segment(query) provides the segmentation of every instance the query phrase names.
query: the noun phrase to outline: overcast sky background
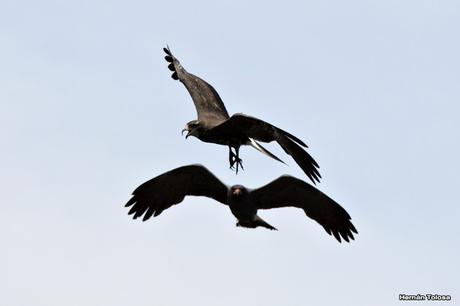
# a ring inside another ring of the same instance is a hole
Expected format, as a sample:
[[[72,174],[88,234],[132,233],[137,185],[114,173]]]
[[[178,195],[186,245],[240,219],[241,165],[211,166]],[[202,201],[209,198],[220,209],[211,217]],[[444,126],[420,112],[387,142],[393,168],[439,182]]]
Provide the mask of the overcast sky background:
[[[398,294],[451,294],[455,303],[460,297],[459,260],[460,114],[460,5],[458,1],[285,1],[273,3],[263,1],[2,1],[0,5],[0,228],[0,306],[235,305],[399,305]],[[218,90],[230,113],[243,112],[263,119],[292,133],[308,143],[310,154],[320,163],[323,181],[317,186],[347,209],[360,233],[352,243],[340,244],[300,210],[286,209],[259,212],[261,216],[280,231],[238,229],[228,208],[206,198],[189,198],[146,223],[131,220],[123,206],[137,185],[170,169],[193,163],[202,163],[228,184],[239,183],[256,188],[286,173],[307,180],[301,169],[275,144],[266,146],[289,164],[278,163],[245,146],[240,152],[246,169],[237,176],[228,169],[227,148],[180,137],[181,128],[196,116],[192,101],[183,85],[171,79],[161,48],[168,44],[187,70],[205,79]]]

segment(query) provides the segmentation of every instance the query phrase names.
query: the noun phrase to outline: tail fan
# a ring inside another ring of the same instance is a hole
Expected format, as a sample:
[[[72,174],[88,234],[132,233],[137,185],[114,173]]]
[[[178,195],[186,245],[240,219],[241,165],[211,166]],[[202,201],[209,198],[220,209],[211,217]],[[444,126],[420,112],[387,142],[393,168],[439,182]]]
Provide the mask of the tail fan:
[[[254,220],[254,224],[255,224],[257,228],[257,226],[261,226],[271,230],[278,230],[278,229],[269,224],[263,220],[263,219],[256,215]]]

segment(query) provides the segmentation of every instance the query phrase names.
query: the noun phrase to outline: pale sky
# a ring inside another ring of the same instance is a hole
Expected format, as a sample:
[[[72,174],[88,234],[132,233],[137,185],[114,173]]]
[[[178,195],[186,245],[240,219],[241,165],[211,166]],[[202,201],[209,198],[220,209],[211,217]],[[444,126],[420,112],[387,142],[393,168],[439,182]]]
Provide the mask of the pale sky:
[[[193,1],[1,1],[0,8],[0,188],[3,199],[0,208],[0,274],[0,306],[135,306],[326,305],[400,305],[399,294],[451,294],[455,305],[460,297],[459,233],[460,113],[460,2],[452,1]],[[186,88],[171,79],[161,50],[167,43],[186,69],[213,84],[231,113],[242,112],[265,120],[296,135],[310,146],[308,151],[319,162],[323,178],[318,187],[348,210],[359,233],[353,243],[340,244],[300,210],[282,209],[260,212],[261,216],[280,231],[240,229],[229,209],[207,198],[190,198],[145,223],[132,220],[123,206],[137,185],[170,169],[197,162],[206,166],[226,183],[259,187],[286,173],[307,180],[301,169],[274,143],[265,146],[288,163],[286,167],[245,146],[240,152],[246,169],[237,175],[228,169],[228,148],[181,137],[180,133],[185,123],[197,117]]]

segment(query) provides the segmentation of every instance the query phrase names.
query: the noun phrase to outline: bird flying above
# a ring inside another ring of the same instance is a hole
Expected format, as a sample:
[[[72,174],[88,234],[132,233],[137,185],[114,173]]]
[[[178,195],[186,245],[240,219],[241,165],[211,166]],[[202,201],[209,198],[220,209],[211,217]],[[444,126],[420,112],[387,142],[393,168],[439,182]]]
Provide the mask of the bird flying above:
[[[166,54],[165,59],[169,64],[168,68],[173,72],[171,77],[182,82],[191,96],[197,112],[198,119],[188,122],[182,132],[187,132],[186,137],[193,136],[205,142],[214,143],[228,146],[230,169],[236,164],[236,174],[239,167],[243,168],[242,161],[239,156],[239,149],[241,145],[249,145],[268,156],[283,163],[283,161],[260,145],[258,141],[266,143],[276,141],[286,153],[290,155],[315,185],[321,177],[318,164],[302,147],[308,148],[305,143],[293,135],[279,128],[259,119],[241,113],[237,113],[230,117],[223,103],[216,90],[209,84],[200,78],[186,71],[168,48],[163,49]]]
[[[263,227],[273,230],[277,229],[266,222],[256,214],[259,209],[267,209],[287,207],[294,207],[303,209],[307,216],[319,223],[329,235],[333,235],[340,243],[342,239],[348,242],[354,238],[353,233],[358,233],[351,221],[351,217],[339,204],[311,185],[301,180],[291,176],[285,175],[257,189],[249,189],[241,185],[234,185],[229,187],[223,183],[205,167],[201,165],[190,165],[177,168],[162,174],[144,183],[135,189],[132,197],[125,206],[131,208],[128,214],[133,216],[134,220],[140,217],[145,221],[152,217],[158,216],[166,209],[183,201],[186,196],[203,196],[211,198],[229,207],[231,212],[237,219],[236,225],[249,228]]]

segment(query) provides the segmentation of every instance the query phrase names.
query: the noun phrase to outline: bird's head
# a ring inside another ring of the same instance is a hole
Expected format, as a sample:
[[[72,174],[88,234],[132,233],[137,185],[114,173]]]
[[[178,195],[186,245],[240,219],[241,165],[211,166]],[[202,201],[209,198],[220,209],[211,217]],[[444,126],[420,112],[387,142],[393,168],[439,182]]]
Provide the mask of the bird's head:
[[[231,187],[229,191],[229,195],[231,198],[238,199],[244,197],[248,192],[248,191],[244,186],[240,185],[235,185]]]
[[[199,138],[200,132],[200,128],[201,126],[199,121],[198,120],[194,120],[189,122],[188,122],[185,127],[182,131],[182,135],[185,133],[183,132],[187,132],[185,138],[187,138],[190,136],[194,136],[198,138]]]

